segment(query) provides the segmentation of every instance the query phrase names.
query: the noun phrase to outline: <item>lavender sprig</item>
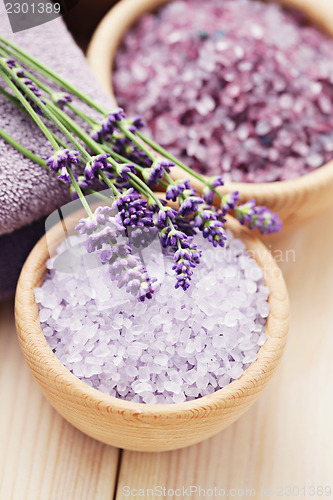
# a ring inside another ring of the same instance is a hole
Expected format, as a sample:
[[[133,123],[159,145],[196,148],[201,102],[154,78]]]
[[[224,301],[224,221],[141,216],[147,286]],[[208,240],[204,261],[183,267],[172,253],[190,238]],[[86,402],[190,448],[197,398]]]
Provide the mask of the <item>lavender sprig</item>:
[[[118,287],[125,287],[127,291],[138,297],[140,301],[151,298],[154,291],[152,285],[154,279],[150,278],[140,259],[132,254],[130,245],[122,241],[121,236],[125,233],[125,228],[122,224],[122,218],[120,213],[114,214],[114,210],[110,207],[98,207],[94,213],[92,218],[81,219],[75,229],[81,234],[86,236],[85,245],[89,253],[95,252],[99,257],[103,265],[107,265],[107,271],[111,279],[117,281]]]

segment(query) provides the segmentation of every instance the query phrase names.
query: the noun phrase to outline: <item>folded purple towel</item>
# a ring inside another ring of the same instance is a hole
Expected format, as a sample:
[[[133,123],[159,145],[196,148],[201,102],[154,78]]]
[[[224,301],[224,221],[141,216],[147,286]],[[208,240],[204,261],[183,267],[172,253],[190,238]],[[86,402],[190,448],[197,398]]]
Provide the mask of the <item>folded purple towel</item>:
[[[9,239],[8,234],[29,225],[47,215],[70,199],[67,186],[61,183],[47,171],[24,157],[0,138],[0,299],[13,293],[23,257],[32,247],[40,233],[34,225],[19,233],[13,233]],[[2,33],[59,73],[82,90],[102,104],[108,104],[108,100],[92,75],[83,54],[73,40],[61,18],[56,19],[45,24],[13,35],[2,2],[0,8],[0,29]],[[52,151],[46,138],[29,119],[2,96],[0,96],[0,127],[31,151],[45,159]],[[4,252],[9,253],[4,257]]]

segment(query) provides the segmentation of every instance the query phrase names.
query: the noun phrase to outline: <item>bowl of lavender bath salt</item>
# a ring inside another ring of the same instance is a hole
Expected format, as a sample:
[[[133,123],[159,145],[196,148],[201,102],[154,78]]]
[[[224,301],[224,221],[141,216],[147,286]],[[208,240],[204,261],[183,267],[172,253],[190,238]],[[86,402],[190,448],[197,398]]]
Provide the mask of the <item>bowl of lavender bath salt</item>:
[[[187,289],[175,288],[173,263],[168,253],[155,243],[146,248],[145,264],[148,276],[154,276],[153,291],[145,300],[139,300],[109,278],[103,266],[83,266],[84,250],[75,260],[74,270],[60,268],[61,258],[69,249],[80,247],[80,235],[70,235],[70,246],[64,239],[63,224],[56,225],[38,243],[25,263],[18,285],[16,297],[16,320],[20,343],[26,360],[37,382],[50,402],[62,416],[83,432],[105,443],[128,449],[144,451],[163,451],[185,447],[212,436],[232,423],[250,407],[268,382],[282,355],[286,340],[289,310],[287,293],[282,275],[269,251],[254,235],[229,216],[227,223],[227,240],[224,246],[215,247],[198,235],[194,236],[194,243],[200,244],[202,255]],[[70,233],[78,220],[70,215],[64,222]]]
[[[333,166],[333,64],[332,57],[333,11],[329,2],[298,2],[291,0],[282,2],[284,7],[296,7],[300,10],[286,10],[277,3],[248,0],[167,1],[163,0],[122,0],[104,18],[95,32],[88,51],[88,59],[95,74],[114,100],[131,112],[140,114],[147,121],[151,137],[180,160],[171,174],[177,179],[190,177],[183,167],[190,166],[197,174],[190,181],[199,191],[202,185],[200,178],[223,174],[225,184],[217,189],[222,193],[238,191],[242,202],[252,199],[278,212],[285,226],[294,225],[332,206]]]

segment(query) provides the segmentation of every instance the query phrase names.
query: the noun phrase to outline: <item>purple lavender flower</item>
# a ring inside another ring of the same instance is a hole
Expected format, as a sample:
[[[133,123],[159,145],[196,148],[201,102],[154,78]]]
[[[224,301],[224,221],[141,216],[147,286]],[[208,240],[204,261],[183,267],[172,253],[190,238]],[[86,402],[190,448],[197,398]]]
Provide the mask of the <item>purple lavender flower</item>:
[[[159,180],[163,178],[164,172],[165,171],[169,173],[172,166],[174,166],[174,163],[167,160],[159,160],[154,162],[152,166],[143,170],[142,174],[145,181],[148,185],[154,185],[158,184]]]
[[[139,258],[131,253],[131,248],[127,243],[123,243],[119,238],[124,234],[125,228],[121,222],[121,218],[119,214],[113,215],[114,211],[112,207],[98,207],[95,212],[92,218],[81,219],[76,229],[79,233],[87,235],[87,239],[85,243],[86,248],[89,253],[96,252],[101,260],[102,264],[108,266],[108,273],[112,280],[116,280],[119,287],[125,286],[127,291],[138,297],[141,301],[147,298],[151,298],[154,291],[152,286],[153,280],[149,278],[147,271],[143,266]]]
[[[72,181],[69,173],[66,167],[62,167],[57,178],[70,185],[72,184]],[[73,173],[73,175],[76,180],[78,179],[77,175]]]
[[[129,173],[131,173],[135,174],[136,172],[135,166],[131,163],[122,163],[124,164],[119,164],[115,167],[117,175],[122,179],[125,180],[129,180],[130,178]]]
[[[200,263],[201,252],[197,247],[192,241],[192,237],[189,237],[181,242],[181,247],[175,253],[173,259],[175,263],[172,269],[176,272],[177,281],[175,287],[176,288],[181,287],[183,290],[187,290],[190,285],[191,277],[193,273],[193,268]]]
[[[281,230],[282,225],[281,221],[276,213],[272,213],[269,209],[264,206],[256,206],[256,216],[252,222],[253,226],[259,229],[261,234],[277,232]],[[251,223],[250,226],[251,228]]]
[[[198,206],[203,203],[204,203],[204,200],[198,196],[195,190],[184,190],[182,194],[183,198],[184,196],[184,201],[181,202],[179,209],[179,214],[182,216],[188,216],[194,213],[198,210]]]
[[[58,177],[66,182],[71,183],[68,171],[67,169],[70,169],[79,162],[79,154],[76,150],[63,149],[57,151],[51,156],[48,157],[46,163],[52,173],[58,175]]]
[[[65,105],[68,103],[72,102],[72,97],[71,95],[64,92],[56,92],[58,93],[54,93],[52,96],[53,101],[57,104],[60,109],[64,109]]]
[[[84,172],[87,179],[91,180],[98,177],[98,170],[103,170],[111,167],[110,163],[106,160],[111,156],[107,153],[103,153],[96,156],[91,157],[91,158],[87,163]]]
[[[214,196],[214,189],[225,184],[224,183],[222,177],[223,176],[213,176],[208,179],[207,184],[204,188],[202,194],[204,200],[207,204],[212,205]]]
[[[125,119],[126,119],[126,115],[123,109],[124,108],[119,107],[117,108],[116,108],[108,114],[108,117],[112,117],[114,122],[119,122]]]
[[[222,211],[223,216],[224,215],[230,210],[235,210],[236,208],[237,203],[240,199],[238,191],[234,191],[229,193],[228,193],[222,197],[220,207]]]
[[[109,113],[103,120],[100,124],[95,124],[92,128],[90,134],[93,140],[101,144],[105,138],[106,139],[114,134],[115,130],[115,126],[116,122],[119,122],[126,118],[123,108],[117,108]]]
[[[188,179],[185,179],[181,180],[175,181],[175,183],[168,186],[166,192],[166,199],[169,200],[176,201],[178,197],[179,196],[186,190],[190,190],[191,188],[190,182]]]
[[[102,126],[99,124],[94,124],[90,132],[90,136],[95,142],[102,143],[103,141],[103,135]]]
[[[245,203],[236,207],[236,216],[239,221],[243,226],[245,222],[247,222],[251,224],[255,215],[256,203],[254,199],[252,199]]]
[[[114,212],[111,207],[107,206],[103,207],[99,206],[95,211],[93,218],[89,218],[81,219],[75,229],[77,231],[81,234],[91,235],[96,231],[99,225],[102,226],[106,225],[108,223],[113,224],[115,228],[118,232],[116,233],[117,237],[119,231],[123,231],[124,227],[119,223],[119,218],[115,219],[113,216]]]
[[[164,248],[169,247],[175,246],[177,243],[187,239],[188,237],[185,233],[179,230],[176,226],[172,227],[169,225],[165,227],[160,231],[160,239],[161,243]]]
[[[42,99],[42,95],[41,91],[31,79],[27,77],[22,67],[16,67],[16,62],[13,58],[5,59],[8,66],[17,77],[21,79],[25,86],[27,86],[30,91],[34,93],[37,98],[39,99],[42,104],[46,104],[44,100]],[[20,92],[24,95],[27,101],[30,105],[38,114],[42,114],[42,110],[35,103],[30,97],[26,96],[24,91],[21,87],[17,87]]]
[[[118,210],[122,223],[125,228],[132,227],[154,227],[153,212],[147,205],[147,200],[141,198],[140,194],[136,192],[132,187],[124,192],[113,202],[112,207],[114,210]]]
[[[223,247],[226,239],[226,234],[224,228],[224,219],[219,216],[218,211],[209,206],[205,205],[201,205],[195,215],[194,222],[194,227],[198,227],[198,228],[202,233],[204,238],[206,238],[212,243],[214,247],[219,246]]]
[[[267,208],[263,206],[256,206],[255,200],[251,200],[246,203],[236,207],[236,216],[239,221],[243,226],[246,221],[251,229],[259,228],[261,234],[276,232],[281,231],[282,223],[277,214],[273,213]]]
[[[114,124],[116,120],[115,119],[113,115],[110,114],[102,121],[101,126],[101,134],[102,138],[107,138],[108,135],[112,135],[114,131]]]
[[[9,68],[12,69],[16,66],[16,60],[13,58],[6,58],[5,61]]]
[[[157,215],[157,221],[158,225],[165,226],[166,222],[168,217],[171,221],[174,220],[177,215],[177,211],[174,209],[170,207],[164,207],[160,209]]]
[[[137,117],[128,120],[129,126],[129,130],[133,133],[137,132],[136,131],[145,127],[145,123],[142,117],[141,116],[137,116]]]

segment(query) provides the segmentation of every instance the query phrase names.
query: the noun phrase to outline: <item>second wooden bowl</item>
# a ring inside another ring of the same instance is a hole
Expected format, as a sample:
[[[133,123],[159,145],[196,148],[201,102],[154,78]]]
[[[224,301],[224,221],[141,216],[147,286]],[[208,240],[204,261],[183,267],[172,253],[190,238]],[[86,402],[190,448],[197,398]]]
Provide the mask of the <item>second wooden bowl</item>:
[[[47,272],[46,262],[64,238],[63,225],[59,224],[53,227],[39,242],[32,251],[23,268],[17,288],[15,308],[17,329],[22,351],[33,376],[48,400],[61,415],[72,424],[86,434],[105,443],[127,449],[143,451],[160,451],[171,450],[191,445],[214,435],[232,423],[251,406],[270,379],[281,358],[285,346],[289,320],[289,306],[287,292],[281,272],[267,248],[254,236],[232,219],[228,219],[228,225],[236,237],[241,238],[264,272],[264,279],[270,290],[269,304],[270,310],[266,326],[267,341],[259,350],[258,359],[250,365],[241,377],[222,389],[208,396],[180,404],[155,405],[134,403],[106,395],[81,381],[65,368],[52,351],[43,334],[39,319],[39,308],[34,299],[34,289],[42,284]],[[72,216],[65,220],[67,229],[73,228],[79,218]]]
[[[333,161],[313,172],[293,180],[268,183],[228,183],[223,187],[218,189],[222,194],[234,190],[239,191],[242,203],[254,197],[259,205],[265,205],[274,211],[278,212],[286,227],[293,227],[332,206],[333,202],[332,190],[333,186]],[[127,30],[145,13],[154,11],[170,0],[121,0],[104,18],[96,29],[89,46],[87,55],[89,64],[99,82],[111,97],[112,101],[116,106],[116,98],[113,91],[111,75],[115,54]],[[287,7],[296,7],[303,11],[309,18],[323,27],[329,34],[333,36],[333,2],[329,0],[277,0]],[[173,178],[189,178],[188,174],[176,167],[172,171]],[[202,188],[202,184],[192,177],[192,184],[199,192]]]

